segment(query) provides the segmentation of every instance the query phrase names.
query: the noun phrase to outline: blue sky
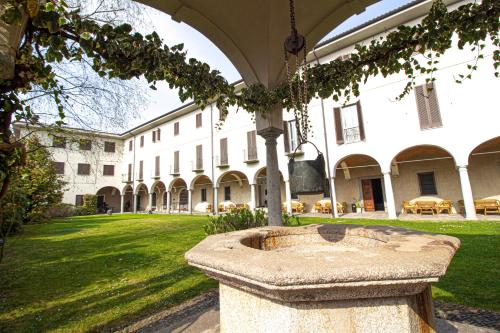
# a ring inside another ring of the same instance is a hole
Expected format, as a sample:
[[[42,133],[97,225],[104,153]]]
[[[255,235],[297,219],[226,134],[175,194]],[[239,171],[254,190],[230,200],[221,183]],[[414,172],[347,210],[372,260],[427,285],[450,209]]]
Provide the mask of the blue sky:
[[[178,23],[172,20],[169,15],[150,9],[149,13],[152,23],[150,29],[140,29],[146,33],[155,30],[163,39],[167,45],[171,45],[183,43],[188,53],[188,56],[196,58],[207,63],[214,69],[218,69],[229,82],[233,82],[241,78],[238,72],[228,59],[218,48],[199,32],[184,23]],[[177,95],[177,91],[169,89],[166,84],[159,84],[157,92],[152,90],[149,93],[150,104],[145,106],[144,110],[139,110],[139,117],[131,121],[130,125],[135,126],[154,118],[171,110],[183,104],[179,99]],[[412,1],[404,0],[383,0],[369,7],[366,11],[358,15],[354,15],[328,34],[324,39],[326,39],[341,33],[396,8],[404,5]]]

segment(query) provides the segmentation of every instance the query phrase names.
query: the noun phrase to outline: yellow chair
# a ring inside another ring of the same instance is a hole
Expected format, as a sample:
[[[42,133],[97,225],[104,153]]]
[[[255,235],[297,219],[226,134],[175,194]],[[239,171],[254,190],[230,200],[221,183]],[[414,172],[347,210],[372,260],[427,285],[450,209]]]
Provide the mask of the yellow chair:
[[[300,202],[296,201],[292,201],[292,214],[293,212],[298,213],[303,213],[304,211],[304,205]]]
[[[340,214],[343,214],[345,212],[344,207],[342,204],[343,203],[337,202],[336,204],[337,208],[337,212]]]
[[[320,202],[321,201],[317,201],[314,205],[312,211],[316,213],[318,213],[322,211],[322,206]]]
[[[421,215],[425,213],[430,213],[433,215],[435,215],[437,211],[437,205],[435,201],[418,201],[415,203],[417,207],[417,211],[419,211]]]
[[[437,203],[436,208],[437,206],[437,213],[440,214],[445,211],[449,214],[453,213],[452,212],[452,204],[451,200],[442,200],[441,202]]]
[[[416,204],[413,204],[408,201],[403,201],[402,205],[403,207],[403,213],[407,214],[409,210],[412,214],[416,214],[417,212],[417,208],[418,208]]]
[[[330,201],[325,201],[322,206],[322,213],[331,213],[332,211],[332,206]]]

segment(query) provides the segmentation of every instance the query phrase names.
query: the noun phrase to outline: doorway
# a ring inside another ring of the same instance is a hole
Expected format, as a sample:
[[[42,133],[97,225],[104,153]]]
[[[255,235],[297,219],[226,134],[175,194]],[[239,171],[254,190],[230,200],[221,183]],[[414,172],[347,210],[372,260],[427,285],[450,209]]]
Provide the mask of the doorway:
[[[267,207],[267,187],[264,178],[264,181],[259,181],[258,188],[258,207]]]
[[[182,189],[180,192],[179,197],[179,211],[187,211],[188,209],[188,192],[186,189]]]
[[[364,210],[368,212],[375,211],[385,211],[384,197],[381,178],[374,178],[372,179],[363,179],[361,182],[363,200],[364,206]]]
[[[99,212],[101,212],[105,211],[105,203],[104,199],[105,199],[104,195],[98,195],[97,198],[97,207]]]

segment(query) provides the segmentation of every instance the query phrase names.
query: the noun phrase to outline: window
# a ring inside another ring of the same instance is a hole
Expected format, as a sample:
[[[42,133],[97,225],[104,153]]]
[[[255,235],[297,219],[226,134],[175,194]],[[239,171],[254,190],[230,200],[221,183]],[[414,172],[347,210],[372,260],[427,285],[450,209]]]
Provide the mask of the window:
[[[128,171],[127,178],[128,182],[131,182],[132,180],[132,164],[128,164]]]
[[[201,191],[201,200],[202,202],[206,202],[207,200],[207,190],[206,188],[202,188]]]
[[[247,132],[247,147],[248,149],[246,159],[247,157],[247,161],[250,161],[257,160],[257,154],[256,135],[256,130]]]
[[[144,136],[143,134],[140,138],[140,147],[143,147],[144,145]]]
[[[114,176],[114,165],[104,165],[103,168],[103,175],[106,176]]]
[[[197,115],[196,113],[196,128],[201,128],[202,126],[202,113],[198,113]]]
[[[90,151],[91,149],[92,143],[91,145],[91,140],[85,139],[80,139],[79,144],[79,149],[81,150]]]
[[[159,177],[160,175],[160,156],[156,156],[155,159],[155,169],[154,173],[155,177]]]
[[[414,89],[416,100],[419,119],[420,127],[422,129],[436,128],[442,126],[442,122],[437,97],[435,84],[429,84],[415,87]]]
[[[228,165],[228,149],[227,138],[222,138],[224,139],[220,139],[220,158],[219,165]]]
[[[152,142],[155,143],[156,141],[156,131],[152,131]]]
[[[139,161],[139,171],[138,180],[142,180],[144,179],[143,176],[143,161]]]
[[[284,132],[284,136],[283,134],[285,152],[287,153],[294,152],[297,147],[298,146],[299,142],[296,125],[296,121],[294,120],[290,120],[292,121],[285,121],[283,122]]]
[[[80,175],[90,175],[90,164],[87,164],[79,163],[77,169],[77,174]]]
[[[114,153],[115,151],[115,142],[104,141],[104,150],[105,152],[109,152]],[[130,143],[132,142],[131,140]]]
[[[202,145],[197,145],[196,148],[196,170],[202,170],[203,168],[203,160]]]
[[[175,151],[174,154],[174,168],[173,172],[175,173],[179,173],[179,151]]]
[[[76,195],[75,198],[75,206],[83,206],[83,195]]]
[[[340,108],[334,108],[334,113],[336,134],[337,144],[352,143],[361,141],[365,140],[365,136],[363,120],[362,113],[361,104],[359,101],[355,104],[350,105]]]
[[[226,201],[230,201],[231,199],[231,190],[230,186],[225,186],[224,189],[224,200]]]
[[[418,173],[418,178],[420,187],[420,191],[421,195],[435,195],[437,194],[437,190],[435,180],[434,172],[426,172],[424,173]]]
[[[175,122],[174,125],[174,135],[178,135],[179,133],[179,122]]]
[[[132,151],[133,147],[133,142],[131,139],[129,142],[129,151]]]
[[[54,167],[57,175],[58,174],[64,174],[64,170],[65,164],[64,162],[54,162]]]
[[[53,139],[52,143],[52,147],[59,148],[66,148],[66,138],[64,137],[54,136]]]

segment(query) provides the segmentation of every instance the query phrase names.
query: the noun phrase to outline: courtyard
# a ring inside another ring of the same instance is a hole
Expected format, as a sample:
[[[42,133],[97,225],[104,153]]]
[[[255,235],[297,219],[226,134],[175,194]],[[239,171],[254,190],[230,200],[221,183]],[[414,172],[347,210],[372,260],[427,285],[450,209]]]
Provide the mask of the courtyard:
[[[10,238],[6,251],[6,256],[1,266],[2,276],[2,286],[0,294],[0,332],[58,331],[73,332],[96,331],[113,331],[131,324],[162,310],[167,309],[217,287],[217,282],[205,276],[198,270],[187,265],[183,254],[204,238],[203,225],[207,220],[207,216],[171,215],[127,215],[79,217],[55,220],[48,224],[27,225],[24,234]],[[358,219],[330,219],[318,217],[302,217],[300,224],[323,223],[354,223],[368,225],[388,225],[454,236],[460,239],[462,243],[445,276],[432,287],[433,298],[439,302],[459,304],[471,307],[500,311],[499,261],[497,253],[500,246],[500,223],[492,221],[397,221]]]

